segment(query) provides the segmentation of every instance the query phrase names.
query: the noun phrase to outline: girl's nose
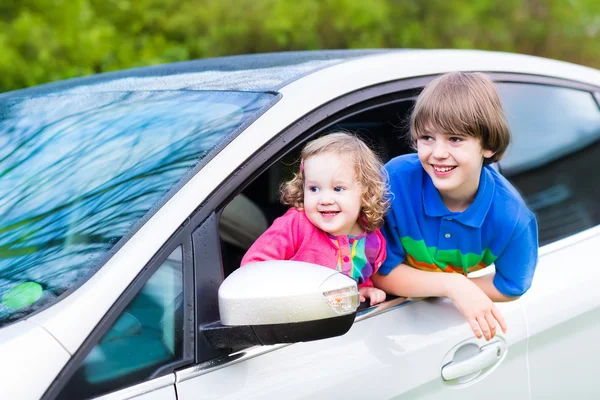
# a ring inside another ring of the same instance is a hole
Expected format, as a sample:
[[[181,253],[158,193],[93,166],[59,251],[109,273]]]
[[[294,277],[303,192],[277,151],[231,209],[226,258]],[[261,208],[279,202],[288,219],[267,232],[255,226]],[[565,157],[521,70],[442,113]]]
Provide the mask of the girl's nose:
[[[334,201],[332,195],[325,191],[323,192],[321,192],[321,194],[319,197],[319,204],[324,205],[332,204]]]

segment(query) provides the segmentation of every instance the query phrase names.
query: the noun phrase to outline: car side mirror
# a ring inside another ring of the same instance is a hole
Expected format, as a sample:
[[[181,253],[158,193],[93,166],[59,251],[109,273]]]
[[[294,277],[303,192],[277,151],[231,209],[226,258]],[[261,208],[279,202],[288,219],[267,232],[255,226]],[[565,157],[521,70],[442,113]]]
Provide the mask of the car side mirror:
[[[267,345],[310,341],[339,336],[347,332],[353,324],[359,302],[359,293],[354,280],[332,269],[304,262],[288,261],[268,261],[249,264],[238,269],[225,279],[218,291],[220,322],[201,326],[200,330],[216,349],[239,349],[255,345]]]

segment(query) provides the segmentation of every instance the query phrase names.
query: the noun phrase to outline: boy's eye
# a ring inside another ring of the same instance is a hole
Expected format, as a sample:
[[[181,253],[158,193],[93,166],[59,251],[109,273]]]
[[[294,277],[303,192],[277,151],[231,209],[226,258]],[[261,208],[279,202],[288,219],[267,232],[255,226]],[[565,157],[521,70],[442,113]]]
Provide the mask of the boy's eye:
[[[453,136],[449,138],[449,141],[453,143],[458,143],[463,141],[463,138],[454,136]]]
[[[311,192],[314,192],[315,193],[319,191],[319,188],[315,186],[309,186],[308,190]]]
[[[433,139],[434,138],[428,135],[424,135],[420,137],[419,136],[419,140],[426,141],[432,141]]]
[[[343,192],[341,191],[345,190],[345,188],[340,186],[336,186],[335,188],[334,186],[334,191],[337,192]]]

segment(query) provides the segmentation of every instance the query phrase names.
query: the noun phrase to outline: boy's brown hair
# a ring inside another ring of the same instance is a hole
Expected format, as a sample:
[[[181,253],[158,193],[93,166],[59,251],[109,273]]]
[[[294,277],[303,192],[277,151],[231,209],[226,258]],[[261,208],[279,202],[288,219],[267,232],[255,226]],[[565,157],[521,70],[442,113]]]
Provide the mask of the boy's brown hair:
[[[389,206],[387,177],[382,163],[375,153],[358,137],[352,134],[344,132],[335,132],[311,141],[304,147],[301,153],[300,169],[291,180],[284,182],[281,186],[281,202],[286,205],[302,209],[304,205],[304,173],[303,168],[304,160],[312,156],[329,153],[348,156],[353,161],[357,180],[362,192],[362,207],[358,222],[367,232],[373,231],[383,225],[383,218]]]
[[[418,138],[426,135],[427,127],[442,133],[455,136],[470,136],[480,139],[483,149],[494,151],[494,155],[490,158],[484,160],[484,165],[499,161],[502,157],[510,142],[510,130],[502,108],[499,96],[494,82],[485,74],[474,72],[452,72],[443,75],[430,82],[421,93],[416,102],[410,121],[410,131],[411,139],[414,145]]]

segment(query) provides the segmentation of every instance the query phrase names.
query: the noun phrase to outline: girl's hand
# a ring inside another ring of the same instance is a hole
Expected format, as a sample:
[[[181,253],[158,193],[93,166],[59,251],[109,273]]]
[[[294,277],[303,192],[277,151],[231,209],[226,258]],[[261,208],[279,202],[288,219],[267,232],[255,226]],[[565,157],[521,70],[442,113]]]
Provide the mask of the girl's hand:
[[[366,298],[370,298],[370,306],[378,304],[384,301],[386,297],[386,293],[382,290],[374,287],[365,287],[359,288],[360,298],[360,302],[366,301]]]
[[[460,276],[460,279],[455,280],[453,285],[449,292],[449,296],[459,311],[467,320],[476,337],[479,338],[484,337],[489,341],[496,333],[498,323],[503,332],[507,333],[507,327],[504,318],[493,302],[490,299],[478,286],[466,277]]]

